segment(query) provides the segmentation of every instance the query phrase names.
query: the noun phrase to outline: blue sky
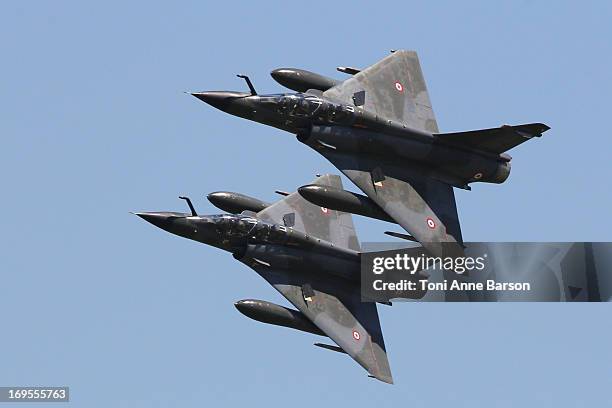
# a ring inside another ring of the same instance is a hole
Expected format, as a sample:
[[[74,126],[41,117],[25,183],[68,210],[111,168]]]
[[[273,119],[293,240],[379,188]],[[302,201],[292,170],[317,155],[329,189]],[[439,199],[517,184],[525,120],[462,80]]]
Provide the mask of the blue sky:
[[[184,407],[254,405],[309,407],[320,402],[345,406],[408,405],[416,407],[532,406],[571,407],[603,406],[612,400],[610,304],[405,304],[379,308],[396,385],[390,387],[367,378],[361,368],[345,356],[312,347],[315,337],[250,321],[234,310],[233,301],[250,297],[284,303],[271,287],[224,252],[166,234],[128,213],[133,210],[184,210],[179,194],[190,194],[199,212],[217,212],[203,197],[214,190],[233,190],[274,201],[274,189],[290,190],[311,180],[315,173],[336,171],[323,158],[299,145],[290,134],[222,114],[182,91],[246,88],[234,74],[247,72],[260,92],[281,91],[268,72],[282,66],[300,67],[340,78],[336,65],[367,67],[397,48],[418,50],[441,131],[455,131],[531,122],[546,122],[552,129],[542,137],[513,149],[513,173],[504,185],[478,185],[470,192],[456,192],[463,232],[467,241],[609,241],[612,228],[609,212],[612,203],[609,129],[612,59],[612,6],[607,2],[310,2],[224,3],[189,2],[4,2],[0,7],[1,72],[0,169],[3,191],[0,208],[5,216],[0,241],[0,305],[3,321],[0,385],[69,385],[73,407]],[[355,218],[362,241],[386,240],[382,232],[394,226]]]

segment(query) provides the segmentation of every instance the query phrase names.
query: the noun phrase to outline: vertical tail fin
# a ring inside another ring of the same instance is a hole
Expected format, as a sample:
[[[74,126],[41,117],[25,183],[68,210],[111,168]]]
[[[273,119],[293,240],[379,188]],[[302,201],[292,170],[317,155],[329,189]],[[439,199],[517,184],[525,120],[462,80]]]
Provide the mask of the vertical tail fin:
[[[374,113],[383,118],[403,123],[412,128],[438,134],[438,128],[417,54],[413,51],[398,50],[377,63],[360,72],[338,85],[331,88],[323,93],[324,96],[342,103],[354,104],[357,99],[360,105],[366,110]],[[365,100],[362,98],[365,91]],[[355,94],[359,96],[354,98]]]
[[[333,243],[334,245],[359,251],[360,247],[351,214],[325,208],[317,206],[306,201],[299,193],[294,192],[256,214],[258,219],[287,226],[306,233],[310,235]],[[324,185],[342,189],[342,182],[339,176],[329,174],[317,177],[311,184]]]

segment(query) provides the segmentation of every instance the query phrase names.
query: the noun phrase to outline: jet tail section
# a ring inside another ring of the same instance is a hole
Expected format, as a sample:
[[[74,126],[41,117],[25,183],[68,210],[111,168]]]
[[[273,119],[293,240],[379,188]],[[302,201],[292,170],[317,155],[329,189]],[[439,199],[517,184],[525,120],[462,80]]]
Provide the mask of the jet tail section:
[[[437,134],[435,135],[439,141],[456,146],[485,151],[491,153],[500,154],[534,137],[539,137],[546,131],[551,128],[543,123],[532,123],[514,126],[504,125],[498,128],[485,129],[479,130],[462,132]]]
[[[413,51],[398,50],[377,63],[357,73],[352,77],[324,92],[324,96],[342,103],[353,104],[378,115],[382,118],[403,123],[411,128],[432,133],[438,133],[438,128],[417,54]]]
[[[298,192],[294,192],[256,214],[259,219],[295,229],[320,239],[330,242],[339,247],[360,251],[360,247],[351,214],[318,206],[307,201]],[[311,184],[327,186],[342,190],[342,182],[339,176],[327,174],[317,177]]]

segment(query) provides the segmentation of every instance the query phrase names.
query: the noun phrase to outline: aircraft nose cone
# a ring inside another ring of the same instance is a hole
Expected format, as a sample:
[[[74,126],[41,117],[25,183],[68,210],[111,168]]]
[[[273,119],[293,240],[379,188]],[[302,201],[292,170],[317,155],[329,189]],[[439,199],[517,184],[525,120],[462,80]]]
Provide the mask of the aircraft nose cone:
[[[226,110],[231,104],[237,100],[245,97],[251,95],[248,93],[239,92],[217,91],[208,91],[206,92],[197,92],[191,93],[191,95],[204,102],[218,109],[222,110]]]
[[[136,212],[138,213],[133,213],[148,222],[160,228],[165,229],[168,224],[168,215],[160,213],[150,212]]]

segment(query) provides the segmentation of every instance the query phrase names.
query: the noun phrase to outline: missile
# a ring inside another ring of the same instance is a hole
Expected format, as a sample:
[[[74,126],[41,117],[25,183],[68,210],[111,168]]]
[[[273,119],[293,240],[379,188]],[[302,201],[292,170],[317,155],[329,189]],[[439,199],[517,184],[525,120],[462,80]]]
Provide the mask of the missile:
[[[340,66],[336,68],[337,70],[337,71],[351,75],[355,75],[361,72],[361,70],[357,68],[352,67],[348,67]]]
[[[219,191],[208,194],[207,199],[216,207],[224,211],[235,214],[238,214],[246,210],[255,212],[256,213],[261,211],[270,205],[270,204],[249,196],[243,194],[231,192]]]
[[[385,221],[395,223],[395,221],[367,196],[327,186],[311,184],[303,186],[298,189],[298,193],[305,199],[315,205],[339,211],[360,215]]]
[[[319,74],[308,71],[294,68],[280,68],[270,72],[273,79],[281,85],[297,92],[304,92],[310,89],[316,89],[321,91],[325,91],[342,82]]]
[[[240,300],[236,302],[235,306],[240,313],[254,320],[269,324],[287,327],[314,334],[325,336],[325,334],[300,312],[266,301],[253,299]]]

